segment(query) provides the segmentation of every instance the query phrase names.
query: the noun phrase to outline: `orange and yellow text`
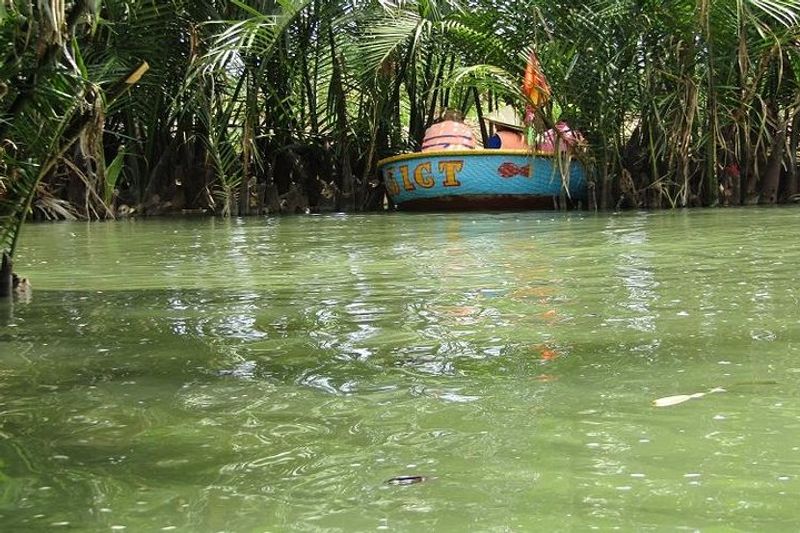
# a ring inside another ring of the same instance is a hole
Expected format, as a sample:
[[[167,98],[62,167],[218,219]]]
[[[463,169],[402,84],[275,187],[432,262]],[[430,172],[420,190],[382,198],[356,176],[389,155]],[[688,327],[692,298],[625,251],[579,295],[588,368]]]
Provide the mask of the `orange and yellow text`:
[[[459,175],[465,166],[463,160],[442,160],[435,164],[430,161],[419,163],[414,165],[406,164],[384,169],[384,177],[388,193],[393,196],[398,194],[403,190],[410,192],[418,188],[427,189],[433,188],[438,184],[444,187],[460,187]]]

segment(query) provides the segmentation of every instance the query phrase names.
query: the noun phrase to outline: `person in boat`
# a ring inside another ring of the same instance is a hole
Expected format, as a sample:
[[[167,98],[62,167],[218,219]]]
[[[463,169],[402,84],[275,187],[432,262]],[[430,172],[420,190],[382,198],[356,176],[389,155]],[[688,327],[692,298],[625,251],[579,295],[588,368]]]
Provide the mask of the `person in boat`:
[[[439,120],[426,130],[423,141],[421,151],[474,149],[476,146],[475,138],[471,128],[464,123],[462,114],[456,110],[448,109],[442,115]]]
[[[529,149],[524,133],[524,125],[519,115],[512,106],[506,105],[485,116],[484,119],[491,124],[494,128],[495,133],[487,140],[486,148],[491,149]]]

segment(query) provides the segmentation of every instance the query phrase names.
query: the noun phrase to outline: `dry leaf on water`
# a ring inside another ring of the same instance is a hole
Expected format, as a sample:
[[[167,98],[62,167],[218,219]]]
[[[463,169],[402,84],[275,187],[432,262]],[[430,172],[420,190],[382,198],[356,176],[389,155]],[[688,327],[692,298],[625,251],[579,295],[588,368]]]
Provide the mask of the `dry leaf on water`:
[[[708,394],[719,392],[726,392],[725,389],[717,387],[706,392],[701,392],[685,395],[676,395],[657,399],[652,402],[655,407],[667,407],[680,404],[692,399],[700,398]]]

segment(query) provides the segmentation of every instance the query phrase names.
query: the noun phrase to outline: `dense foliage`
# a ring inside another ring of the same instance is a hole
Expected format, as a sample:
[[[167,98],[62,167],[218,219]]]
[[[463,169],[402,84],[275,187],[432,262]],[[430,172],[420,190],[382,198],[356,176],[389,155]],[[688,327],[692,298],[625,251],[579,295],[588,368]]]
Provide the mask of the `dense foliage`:
[[[199,210],[228,215],[322,209],[366,210],[381,207],[384,193],[374,171],[378,158],[416,147],[441,107],[461,108],[475,118],[507,100],[521,106],[520,78],[529,50],[537,50],[555,97],[543,113],[542,124],[564,117],[590,140],[588,157],[594,164],[594,197],[597,207],[777,203],[798,194],[797,150],[800,139],[800,3],[796,0],[592,0],[585,2],[554,0],[7,0],[0,4],[0,185],[2,248],[12,248],[22,220],[29,216],[44,218],[102,218],[128,214]],[[144,66],[150,68],[131,89],[123,83]]]

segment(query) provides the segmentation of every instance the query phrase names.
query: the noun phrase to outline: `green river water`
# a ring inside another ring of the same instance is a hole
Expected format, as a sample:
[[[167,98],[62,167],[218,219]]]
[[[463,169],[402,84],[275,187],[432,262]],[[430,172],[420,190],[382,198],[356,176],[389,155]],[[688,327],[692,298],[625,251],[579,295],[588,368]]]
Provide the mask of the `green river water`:
[[[33,280],[32,300],[0,304],[0,530],[5,531],[538,531],[614,530],[797,531],[800,526],[800,283],[799,210],[790,208],[597,215],[577,213],[323,216],[236,220],[186,219],[25,226],[16,269]],[[670,407],[654,407],[656,398],[709,391],[725,388]],[[417,475],[426,480],[406,487],[386,483],[392,477]]]

